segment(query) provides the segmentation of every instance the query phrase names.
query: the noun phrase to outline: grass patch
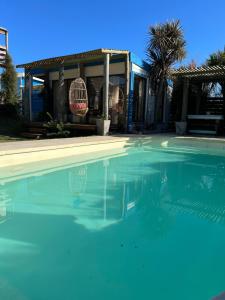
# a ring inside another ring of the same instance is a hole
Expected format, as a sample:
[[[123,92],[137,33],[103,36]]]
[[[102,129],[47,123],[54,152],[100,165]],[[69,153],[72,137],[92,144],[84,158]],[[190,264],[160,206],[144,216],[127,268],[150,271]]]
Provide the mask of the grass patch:
[[[26,140],[23,138],[14,136],[2,135],[0,133],[0,143],[4,142],[17,141]]]

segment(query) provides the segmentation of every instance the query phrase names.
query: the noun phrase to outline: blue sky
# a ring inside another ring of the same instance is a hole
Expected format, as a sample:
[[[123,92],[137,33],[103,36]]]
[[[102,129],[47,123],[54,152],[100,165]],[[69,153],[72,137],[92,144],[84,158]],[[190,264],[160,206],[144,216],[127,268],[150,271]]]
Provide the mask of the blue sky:
[[[168,1],[164,0],[153,1],[149,0],[127,1],[120,0],[109,1],[97,0],[87,1],[65,0],[61,1],[55,0],[41,0],[37,1],[27,0],[1,0],[0,25],[9,29],[9,41],[10,51],[16,64],[49,57],[74,53],[97,48],[111,48],[131,50],[144,59],[148,27],[157,23],[173,19],[180,19],[183,27],[187,44],[187,50],[188,54],[185,63],[189,62],[193,59],[199,63],[204,62],[208,55],[212,52],[223,48],[225,44],[225,0],[210,1],[206,0],[196,0],[180,1],[172,0]]]

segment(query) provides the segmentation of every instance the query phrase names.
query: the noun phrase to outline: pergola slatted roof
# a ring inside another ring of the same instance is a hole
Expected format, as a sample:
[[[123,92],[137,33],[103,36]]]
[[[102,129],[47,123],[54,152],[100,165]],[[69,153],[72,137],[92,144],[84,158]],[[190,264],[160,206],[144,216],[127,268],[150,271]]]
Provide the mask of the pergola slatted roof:
[[[205,78],[213,78],[224,77],[225,80],[225,66],[221,66],[217,65],[219,66],[205,66],[189,69],[191,68],[182,68],[175,70],[172,71],[172,77],[179,77],[192,79],[193,78],[200,78],[198,79]]]
[[[84,52],[70,55],[56,57],[45,59],[40,60],[32,62],[19,65],[17,65],[17,68],[33,68],[43,66],[41,67],[47,66],[53,64],[59,64],[74,61],[80,60],[89,59],[101,56],[104,54],[120,54],[124,55],[129,53],[129,51],[128,50],[124,50],[108,49],[100,48],[102,49],[98,49]]]

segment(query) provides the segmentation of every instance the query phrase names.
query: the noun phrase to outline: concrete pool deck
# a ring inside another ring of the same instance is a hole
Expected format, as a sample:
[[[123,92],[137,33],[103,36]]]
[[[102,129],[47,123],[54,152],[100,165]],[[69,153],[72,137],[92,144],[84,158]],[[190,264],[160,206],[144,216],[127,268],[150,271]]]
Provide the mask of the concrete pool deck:
[[[99,136],[93,136],[89,137],[68,138],[62,139],[56,139],[25,141],[11,142],[0,144],[0,168],[8,166],[17,165],[39,161],[60,158],[77,155],[83,155],[89,153],[101,151],[107,151],[113,149],[123,148],[128,141],[129,141],[129,137],[125,136],[109,136],[105,137]]]
[[[225,152],[225,138],[202,137],[184,136],[177,136],[173,134],[163,134],[141,135],[134,135],[99,136],[80,137],[72,138],[56,139],[40,140],[24,141],[8,142],[0,144],[0,169],[6,167],[29,163],[61,158],[72,156],[82,156],[88,154],[99,152],[110,151],[114,149],[121,149],[130,146],[136,142],[141,142],[165,148],[169,147],[173,147],[177,145],[187,147],[204,147],[205,149],[214,148],[221,150]]]

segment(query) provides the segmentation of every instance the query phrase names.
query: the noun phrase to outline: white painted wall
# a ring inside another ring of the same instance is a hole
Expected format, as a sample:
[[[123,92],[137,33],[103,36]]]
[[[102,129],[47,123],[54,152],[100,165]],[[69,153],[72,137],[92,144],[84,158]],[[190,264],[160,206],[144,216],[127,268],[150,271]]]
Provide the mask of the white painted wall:
[[[136,73],[144,76],[147,77],[149,76],[149,73],[137,65],[133,63],[131,63],[131,70]]]
[[[86,77],[90,77],[103,76],[104,74],[104,65],[96,65],[98,66],[93,66],[85,67],[84,72]],[[119,62],[121,63],[116,63],[110,64],[110,66],[109,71],[110,75],[124,74],[125,72],[125,63],[123,62]],[[71,79],[75,78],[79,76],[79,72],[78,69],[72,69],[68,70],[65,70],[64,73],[64,78],[67,79]],[[57,71],[55,72],[50,72],[50,80],[58,80],[59,76],[59,72]]]

